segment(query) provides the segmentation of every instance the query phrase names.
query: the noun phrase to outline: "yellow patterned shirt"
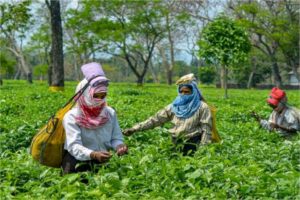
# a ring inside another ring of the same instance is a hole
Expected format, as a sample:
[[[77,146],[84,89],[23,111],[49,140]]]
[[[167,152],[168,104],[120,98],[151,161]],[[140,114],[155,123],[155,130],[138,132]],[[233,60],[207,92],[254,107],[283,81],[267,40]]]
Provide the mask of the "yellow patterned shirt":
[[[208,105],[203,101],[198,110],[194,114],[194,115],[186,119],[179,118],[172,112],[171,108],[171,104],[159,111],[153,116],[146,120],[133,126],[134,131],[139,131],[151,129],[155,127],[160,126],[167,122],[171,122],[173,125],[172,129],[167,130],[171,133],[172,137],[180,137],[182,136],[186,138],[190,138],[201,135],[201,143],[204,144],[211,142],[212,118],[211,112]]]

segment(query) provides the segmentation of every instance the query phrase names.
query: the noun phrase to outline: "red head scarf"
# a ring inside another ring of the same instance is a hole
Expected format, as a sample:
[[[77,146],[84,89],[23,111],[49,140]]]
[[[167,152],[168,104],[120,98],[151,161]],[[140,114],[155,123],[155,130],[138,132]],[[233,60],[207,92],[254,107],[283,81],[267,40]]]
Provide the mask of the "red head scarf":
[[[267,103],[272,105],[274,106],[278,106],[279,102],[283,100],[284,98],[285,100],[286,94],[283,90],[282,90],[276,87],[274,87],[269,95],[269,98],[267,99]]]

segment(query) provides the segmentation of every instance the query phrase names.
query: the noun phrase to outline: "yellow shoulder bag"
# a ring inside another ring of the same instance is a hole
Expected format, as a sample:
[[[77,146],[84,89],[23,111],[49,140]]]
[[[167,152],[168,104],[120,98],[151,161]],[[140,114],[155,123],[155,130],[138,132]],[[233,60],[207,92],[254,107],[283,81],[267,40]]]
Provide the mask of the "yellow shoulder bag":
[[[216,115],[217,109],[213,106],[210,105],[209,107],[212,115],[212,142],[214,142],[218,143],[222,140],[221,139],[219,135],[216,127]]]
[[[55,115],[51,116],[46,125],[43,126],[34,137],[31,143],[30,152],[33,158],[43,165],[56,168],[60,168],[62,163],[64,147],[65,137],[65,131],[62,122],[64,116],[73,106],[78,98],[82,95],[84,91],[88,86],[92,79],[90,79],[87,84],[70,99],[62,108],[57,111]]]

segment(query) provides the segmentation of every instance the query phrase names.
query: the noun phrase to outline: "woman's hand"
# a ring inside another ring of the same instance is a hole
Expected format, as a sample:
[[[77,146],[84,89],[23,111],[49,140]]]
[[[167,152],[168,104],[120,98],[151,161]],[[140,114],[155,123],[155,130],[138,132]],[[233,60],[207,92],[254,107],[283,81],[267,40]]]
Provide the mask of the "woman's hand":
[[[128,136],[132,135],[135,131],[133,128],[130,128],[128,129],[123,130],[122,134],[123,132],[123,135]]]
[[[90,154],[91,159],[99,161],[101,163],[107,162],[111,157],[112,156],[109,152],[103,151],[95,151]]]
[[[256,121],[260,122],[261,118],[256,112],[253,111],[249,114],[256,119]]]
[[[280,127],[276,124],[272,122],[271,124],[270,122],[270,125],[271,129],[275,129]]]
[[[121,144],[117,146],[116,151],[117,155],[120,156],[126,154],[128,152],[128,148],[125,144]]]

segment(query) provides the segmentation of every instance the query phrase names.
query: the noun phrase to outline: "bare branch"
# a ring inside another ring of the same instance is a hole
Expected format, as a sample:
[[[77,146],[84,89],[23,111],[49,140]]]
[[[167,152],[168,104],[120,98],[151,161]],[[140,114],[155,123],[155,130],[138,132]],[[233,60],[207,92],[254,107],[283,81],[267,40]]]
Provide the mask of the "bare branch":
[[[51,10],[51,6],[49,0],[45,0],[45,2],[49,10]]]

